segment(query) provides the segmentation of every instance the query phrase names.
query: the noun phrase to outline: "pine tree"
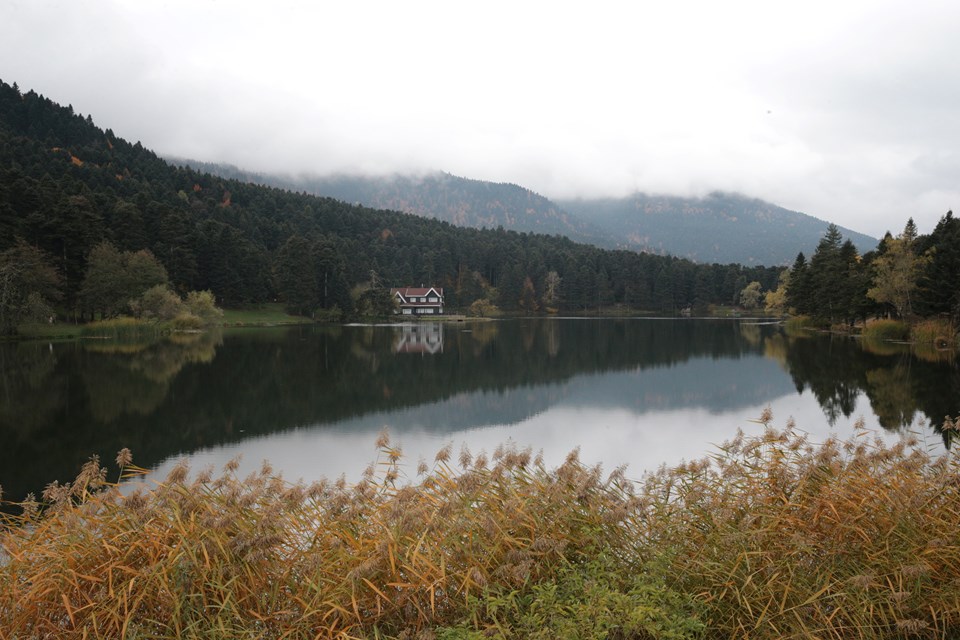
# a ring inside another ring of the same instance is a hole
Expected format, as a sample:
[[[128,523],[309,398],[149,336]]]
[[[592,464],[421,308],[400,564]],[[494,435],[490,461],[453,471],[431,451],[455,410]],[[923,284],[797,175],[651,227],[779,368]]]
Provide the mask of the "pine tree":
[[[842,235],[836,225],[830,224],[824,236],[819,243],[810,263],[810,283],[813,290],[817,292],[817,302],[811,309],[814,316],[831,324],[842,318],[846,310],[846,286],[847,266],[841,253]]]
[[[923,315],[950,314],[955,320],[960,320],[960,220],[954,217],[952,211],[948,211],[938,223],[934,230],[926,240],[928,261],[919,279],[918,308]]]
[[[667,268],[661,268],[657,274],[654,285],[654,299],[658,311],[672,313],[675,309],[673,282],[671,274]]]
[[[807,315],[812,313],[813,307],[811,295],[811,281],[809,267],[804,255],[801,251],[797,256],[793,265],[790,270],[790,278],[786,293],[786,302],[788,309],[799,315]]]
[[[311,316],[319,304],[318,286],[313,266],[313,256],[310,244],[305,238],[298,234],[290,237],[278,251],[274,264],[274,272],[279,294],[287,311],[293,315]]]

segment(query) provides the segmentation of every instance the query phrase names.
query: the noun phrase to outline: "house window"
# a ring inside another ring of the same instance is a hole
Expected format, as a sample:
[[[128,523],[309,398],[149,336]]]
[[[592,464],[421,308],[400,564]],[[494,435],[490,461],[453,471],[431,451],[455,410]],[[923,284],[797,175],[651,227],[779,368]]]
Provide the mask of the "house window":
[[[429,302],[434,303],[438,302],[438,298],[434,297],[430,297],[429,300]]]

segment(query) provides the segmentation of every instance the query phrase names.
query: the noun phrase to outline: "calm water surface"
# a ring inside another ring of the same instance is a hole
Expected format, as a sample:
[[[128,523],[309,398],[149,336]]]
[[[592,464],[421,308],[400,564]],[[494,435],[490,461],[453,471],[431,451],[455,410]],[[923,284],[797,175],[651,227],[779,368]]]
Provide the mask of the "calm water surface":
[[[139,464],[164,472],[185,457],[195,469],[243,455],[242,471],[256,469],[265,458],[288,479],[345,476],[355,480],[378,455],[373,442],[384,427],[402,450],[412,478],[420,456],[428,460],[446,443],[489,453],[505,442],[542,451],[548,463],[557,464],[577,446],[584,461],[611,469],[625,463],[635,478],[661,465],[701,456],[742,428],[750,433],[762,429],[752,421],[769,405],[779,427],[790,417],[817,437],[850,434],[858,417],[883,434],[915,429],[935,451],[946,446],[938,427],[944,416],[960,414],[960,376],[950,353],[912,354],[905,346],[873,345],[843,337],[787,335],[779,326],[749,320],[535,319],[492,322],[235,330],[185,336],[144,344],[93,342],[0,344],[0,482],[6,499],[19,499],[54,479],[69,481],[92,453],[111,463],[118,449],[128,446]]]

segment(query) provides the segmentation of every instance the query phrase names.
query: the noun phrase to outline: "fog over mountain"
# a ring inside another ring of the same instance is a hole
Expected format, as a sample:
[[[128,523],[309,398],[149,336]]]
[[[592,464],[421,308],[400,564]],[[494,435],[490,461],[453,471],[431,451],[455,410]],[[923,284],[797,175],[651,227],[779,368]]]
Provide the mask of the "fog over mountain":
[[[170,161],[225,177],[296,190],[374,208],[395,210],[446,221],[464,227],[505,229],[565,236],[575,241],[612,249],[626,249],[688,258],[701,263],[736,263],[748,265],[790,265],[799,251],[811,255],[830,222],[738,194],[713,193],[701,199],[638,193],[622,198],[582,199],[553,201],[522,186],[463,178],[440,172],[417,175],[395,175],[384,177],[351,175],[290,177],[245,171],[229,165],[174,159]],[[852,240],[861,253],[875,249],[878,240],[842,227],[843,236]]]
[[[737,262],[743,264],[786,264],[792,261],[800,250],[810,256],[828,227],[829,222],[757,199],[735,194],[715,192],[701,198],[686,198],[639,193],[623,198],[564,200],[557,203],[562,209],[589,220],[612,236],[618,247],[675,255],[699,262],[714,263]],[[875,238],[841,227],[844,237],[850,239],[861,253],[874,249],[878,243]]]
[[[878,237],[913,216],[921,233],[929,233],[946,210],[960,206],[960,127],[955,108],[960,102],[960,4],[940,0],[777,3],[742,0],[671,3],[520,3],[492,0],[481,7],[439,1],[334,3],[169,0],[161,3],[94,0],[87,2],[9,0],[0,4],[0,76],[96,118],[96,123],[163,155],[231,163],[265,173],[421,174],[436,169],[487,182],[518,184],[551,199],[625,198],[637,192],[707,199],[714,192],[741,193]]]

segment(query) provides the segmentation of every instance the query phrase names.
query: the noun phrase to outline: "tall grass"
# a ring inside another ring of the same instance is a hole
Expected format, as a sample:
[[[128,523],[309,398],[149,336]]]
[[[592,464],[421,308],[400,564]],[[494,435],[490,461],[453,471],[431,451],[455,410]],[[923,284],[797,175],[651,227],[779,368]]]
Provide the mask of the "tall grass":
[[[891,319],[881,319],[869,323],[863,328],[862,335],[865,339],[901,341],[908,340],[910,336],[910,325],[903,322]]]
[[[106,338],[116,340],[138,340],[148,336],[152,337],[157,335],[159,331],[156,324],[152,322],[127,316],[122,316],[114,318],[92,322],[82,326],[80,332],[81,337],[96,338]]]
[[[960,632],[960,513],[957,490],[960,485],[960,467],[955,452],[935,460],[910,440],[890,446],[862,435],[843,441],[834,439],[815,445],[796,430],[777,431],[769,428],[760,438],[737,437],[710,458],[649,477],[644,493],[656,497],[651,530],[656,545],[670,551],[668,586],[683,593],[695,594],[707,607],[706,621],[713,637],[811,638],[845,638],[956,637]]]
[[[218,475],[177,467],[157,487],[121,493],[94,459],[71,485],[49,485],[41,503],[25,501],[22,515],[5,517],[0,564],[0,638],[430,638],[469,640],[484,638],[861,638],[956,637],[960,630],[959,460],[954,453],[935,459],[908,443],[887,446],[864,435],[814,444],[798,431],[768,429],[763,435],[726,442],[713,456],[631,481],[620,468],[607,476],[571,456],[551,471],[532,452],[500,447],[490,459],[463,449],[455,463],[448,447],[430,465],[419,463],[416,483],[407,481],[402,454],[381,435],[379,460],[357,485],[326,481],[307,485],[286,483],[268,466],[240,479],[232,462]],[[118,458],[122,478],[140,474],[125,450]]]
[[[952,362],[956,359],[958,343],[957,331],[952,321],[944,318],[922,320],[911,327],[912,352],[919,358],[931,362]]]
[[[162,335],[167,335],[178,332],[198,332],[210,326],[205,320],[188,312],[182,312],[167,320],[161,321],[124,316],[92,322],[80,327],[79,336],[87,338],[101,338],[121,342],[151,341]]]
[[[798,316],[790,316],[784,323],[784,329],[788,335],[798,335],[803,333],[808,330],[816,328],[816,324],[811,317],[803,315]]]
[[[910,334],[912,341],[919,345],[931,346],[940,349],[955,348],[957,344],[957,332],[951,321],[944,319],[927,319],[912,325]]]

